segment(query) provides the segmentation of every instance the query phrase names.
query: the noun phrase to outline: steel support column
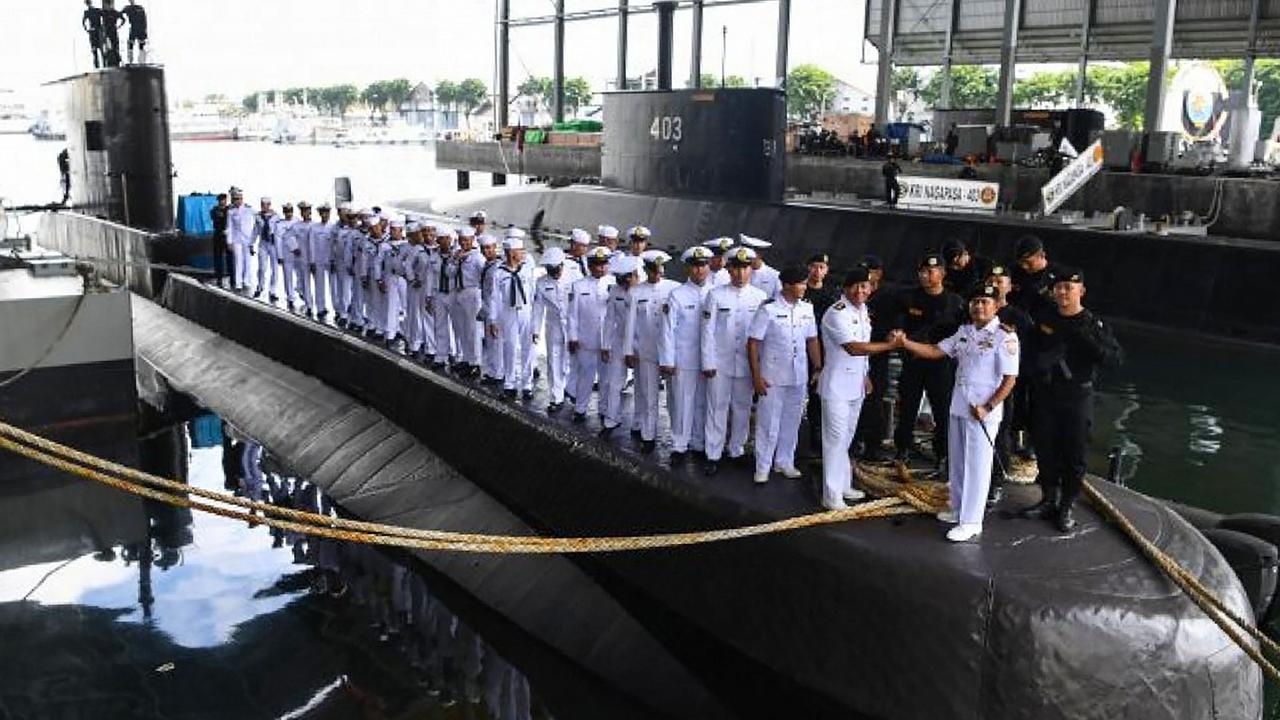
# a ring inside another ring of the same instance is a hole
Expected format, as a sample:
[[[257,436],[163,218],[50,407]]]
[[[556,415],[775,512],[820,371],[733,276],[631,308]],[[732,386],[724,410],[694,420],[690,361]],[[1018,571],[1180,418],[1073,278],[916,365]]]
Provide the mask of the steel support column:
[[[776,78],[775,87],[785,88],[788,69],[788,53],[791,0],[779,0],[778,32],[776,66],[775,74]]]
[[[1258,52],[1257,45],[1257,38],[1261,12],[1261,0],[1253,0],[1252,4],[1248,34],[1248,43],[1245,55],[1241,90],[1245,95],[1246,100],[1252,97],[1252,93],[1255,74],[1255,63]]]
[[[961,0],[952,0],[950,14],[944,42],[944,53],[942,71],[942,84],[940,102],[942,108],[950,109],[952,105],[953,80],[952,74],[954,43],[954,36],[958,28]]]
[[[1015,81],[1017,41],[1020,30],[1022,0],[1005,0],[1003,36],[1001,50],[1001,60],[997,90],[996,121],[999,126],[1006,126],[1010,124],[1013,99],[1013,89]]]
[[[1144,133],[1148,134],[1158,129],[1164,106],[1171,48],[1176,11],[1176,0],[1155,0],[1151,56],[1143,125]]]
[[[628,42],[628,0],[619,0],[617,42],[617,63],[615,89],[619,91],[627,90],[627,64]]]
[[[1084,107],[1088,80],[1087,76],[1088,64],[1088,57],[1091,44],[1091,34],[1096,8],[1096,0],[1086,0],[1082,18],[1080,52],[1074,93],[1077,107]]]
[[[881,9],[879,55],[876,92],[875,119],[876,125],[882,127],[888,122],[892,101],[892,93],[893,49],[896,31],[896,18],[899,0],[883,0]]]
[[[553,110],[554,122],[564,122],[564,76],[565,72],[564,63],[565,26],[564,9],[564,0],[554,0],[556,19],[554,26]]]
[[[701,87],[701,69],[703,22],[703,0],[694,0],[692,8],[692,44],[690,80],[689,87],[696,88]]]
[[[510,0],[497,0],[497,15],[498,21],[496,49],[497,47],[495,122],[498,131],[509,125],[509,73],[510,69],[509,56],[510,43],[509,36]]]
[[[674,15],[677,5],[676,0],[659,0],[653,4],[658,13],[658,47],[657,70],[657,85],[659,90],[670,90],[672,85]]]

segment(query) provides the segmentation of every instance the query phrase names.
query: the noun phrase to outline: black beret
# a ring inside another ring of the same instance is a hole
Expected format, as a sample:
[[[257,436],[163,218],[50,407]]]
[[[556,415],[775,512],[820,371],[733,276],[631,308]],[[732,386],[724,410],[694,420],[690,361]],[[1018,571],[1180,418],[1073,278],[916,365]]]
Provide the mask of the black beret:
[[[1085,282],[1083,270],[1073,267],[1059,267],[1055,272],[1055,283],[1060,282],[1083,283]]]
[[[1019,261],[1044,250],[1043,244],[1039,238],[1033,235],[1024,235],[1018,239],[1015,248],[1015,256]]]
[[[867,267],[859,265],[851,270],[845,275],[842,286],[847,287],[859,283],[869,281],[869,272]]]
[[[870,270],[882,270],[884,267],[883,261],[878,255],[872,254],[868,254],[863,256],[863,257],[859,264],[860,265]]]
[[[795,284],[807,281],[808,273],[805,268],[798,266],[789,266],[780,271],[780,280],[782,284]]]
[[[984,284],[978,286],[971,291],[968,298],[970,301],[983,298],[988,298],[994,300],[998,300],[998,292],[994,286],[989,284]]]
[[[824,253],[817,253],[807,258],[806,264],[821,263],[829,263],[829,256]]]
[[[923,269],[936,267],[941,268],[945,268],[945,264],[943,258],[939,255],[935,253],[929,253],[921,258],[918,268]]]
[[[988,277],[1009,277],[1009,272],[1007,267],[1001,264],[994,264],[988,274]]]

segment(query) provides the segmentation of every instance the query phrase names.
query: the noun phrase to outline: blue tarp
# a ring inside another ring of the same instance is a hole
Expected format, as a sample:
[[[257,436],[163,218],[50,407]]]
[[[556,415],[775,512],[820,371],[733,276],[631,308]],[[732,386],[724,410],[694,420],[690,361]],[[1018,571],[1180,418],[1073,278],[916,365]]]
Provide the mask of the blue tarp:
[[[211,194],[179,195],[177,208],[176,227],[185,234],[191,236],[210,236],[213,231],[210,211],[216,204],[216,196]]]
[[[221,419],[214,414],[205,414],[197,417],[191,421],[190,429],[192,446],[197,449],[216,447],[221,446],[223,439],[221,428]]]

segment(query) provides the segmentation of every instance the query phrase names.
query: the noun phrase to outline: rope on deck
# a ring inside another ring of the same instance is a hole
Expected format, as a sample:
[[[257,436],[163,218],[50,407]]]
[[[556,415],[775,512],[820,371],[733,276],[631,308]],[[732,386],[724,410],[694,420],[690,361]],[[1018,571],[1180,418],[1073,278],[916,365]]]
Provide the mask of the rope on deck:
[[[123,466],[79,451],[0,421],[0,447],[44,465],[152,500],[246,522],[336,540],[424,550],[496,554],[568,554],[624,552],[696,545],[765,535],[855,520],[940,511],[947,508],[947,488],[943,483],[918,481],[901,464],[876,471],[864,466],[858,468],[859,482],[880,498],[842,510],[819,512],[766,523],[714,530],[650,535],[595,537],[557,537],[492,535],[416,529],[344,519],[282,507],[192,486]],[[1262,650],[1280,658],[1280,646],[1252,624],[1234,612],[1195,577],[1143,535],[1090,481],[1084,483],[1084,494],[1105,518],[1112,523],[1136,545],[1139,551],[1191,599],[1274,682],[1280,682],[1280,672]],[[202,497],[222,505],[193,500],[189,496]]]

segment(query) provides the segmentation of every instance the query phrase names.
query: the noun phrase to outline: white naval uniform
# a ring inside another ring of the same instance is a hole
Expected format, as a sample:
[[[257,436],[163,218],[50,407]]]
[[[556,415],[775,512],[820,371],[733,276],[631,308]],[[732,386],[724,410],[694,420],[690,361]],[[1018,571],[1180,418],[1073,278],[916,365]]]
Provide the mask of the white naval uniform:
[[[770,387],[757,401],[755,431],[756,474],[769,472],[771,468],[794,469],[799,424],[806,398],[808,368],[807,341],[818,336],[813,304],[801,298],[793,304],[780,297],[775,300],[765,301],[756,312],[749,329],[749,337],[760,341],[758,352],[759,372]]]
[[[957,361],[957,365],[948,421],[948,474],[951,509],[956,513],[962,526],[981,526],[989,490],[994,449],[992,445],[1003,415],[1003,403],[993,408],[982,423],[972,416],[971,407],[987,403],[1006,376],[1017,376],[1019,372],[1019,342],[1015,333],[1001,325],[997,317],[980,328],[971,323],[963,324],[958,331],[938,344],[943,353]]]
[[[232,282],[233,288],[247,289],[250,279],[249,256],[254,240],[255,217],[256,213],[246,205],[242,204],[238,207],[229,207],[227,211],[227,220],[226,241],[233,254]]]
[[[480,331],[482,300],[481,282],[485,259],[476,247],[454,257],[455,285],[458,289],[450,308],[452,329],[457,342],[461,361],[468,366],[479,367],[481,362],[481,338]]]
[[[385,335],[387,331],[386,323],[387,307],[389,303],[386,273],[385,258],[391,251],[390,242],[384,239],[379,239],[374,246],[373,253],[369,259],[369,287],[367,301],[370,326],[375,335]]]
[[[603,329],[610,288],[617,282],[611,274],[597,279],[589,276],[574,283],[568,297],[569,315],[567,325],[569,342],[576,342],[578,346],[571,360],[577,364],[575,395],[575,413],[586,414],[594,385],[598,385],[603,399],[605,390],[605,380],[600,366]],[[604,414],[604,402],[597,402],[598,413]]]
[[[634,286],[631,291],[633,310],[632,314],[633,330],[626,335],[630,344],[623,349],[625,355],[636,357],[635,390],[633,401],[634,424],[639,428],[642,441],[653,441],[656,437],[659,408],[659,365],[658,340],[665,319],[662,310],[670,293],[679,286],[678,282],[662,278],[656,283],[644,281]]]
[[[306,279],[309,250],[309,236],[311,223],[298,219],[292,225],[284,239],[284,266],[286,282],[287,302],[292,303],[301,297],[305,307]]]
[[[566,289],[566,299],[574,282],[589,276],[586,256],[580,258],[567,254],[562,266],[561,279]],[[575,392],[577,383],[576,379],[578,366],[573,357],[569,355],[566,348],[565,356],[568,369],[565,379],[566,394],[571,395]],[[567,318],[566,320],[566,344],[567,342]]]
[[[407,284],[405,317],[406,335],[406,351],[410,354],[424,353],[434,355],[434,341],[428,337],[434,332],[428,333],[425,295],[426,289],[427,263],[430,253],[426,244],[410,244],[405,260],[401,263],[406,271]]]
[[[351,294],[351,246],[354,239],[352,228],[340,223],[333,230],[330,240],[330,252],[329,285],[331,293],[331,303],[334,311],[335,319],[345,321],[349,318],[349,310]]]
[[[749,327],[756,312],[767,298],[762,291],[748,284],[740,288],[730,284],[712,288],[704,302],[701,332],[701,362],[704,371],[715,371],[715,375],[707,379],[707,404],[705,424],[705,450],[708,461],[718,462],[727,444],[729,457],[743,456],[748,433],[753,390],[747,357],[746,344]]]
[[[828,309],[821,320],[821,335],[824,348],[824,364],[819,381],[818,392],[822,400],[822,440],[823,474],[822,504],[830,510],[844,505],[844,496],[852,490],[852,468],[849,456],[849,449],[856,430],[865,393],[865,385],[869,367],[867,355],[850,355],[843,346],[850,343],[867,343],[871,336],[871,322],[866,305],[854,305],[843,298]]]
[[[731,283],[731,277],[727,268],[724,267],[712,273],[711,274],[708,281],[712,288],[723,285],[727,285]]]
[[[700,285],[688,281],[671,291],[662,307],[663,316],[658,337],[659,366],[674,367],[676,372],[668,380],[667,403],[673,452],[702,451],[704,446],[706,405],[706,385],[701,366],[701,320],[704,301],[711,288],[709,280]]]
[[[329,298],[328,281],[331,256],[331,234],[334,227],[323,222],[317,221],[311,224],[307,238],[309,249],[307,270],[305,275],[304,296],[306,306],[318,315],[327,312]]]
[[[513,269],[504,262],[491,271],[496,276],[492,284],[493,289],[488,303],[490,310],[489,322],[499,327],[502,377],[505,390],[531,391],[533,387],[534,352],[533,347],[533,303],[535,299],[533,267],[523,263]]]
[[[776,299],[780,296],[781,288],[780,272],[776,269],[766,264],[762,264],[760,268],[753,271],[750,280],[750,284],[764,291],[769,299]]]
[[[385,336],[389,343],[399,335],[404,335],[402,315],[406,298],[407,285],[402,260],[407,251],[409,241],[402,239],[386,243],[387,249],[382,256],[383,266],[383,275],[386,288],[386,303],[384,319]]]
[[[567,349],[568,296],[573,280],[566,278],[568,266],[568,261],[562,268],[559,278],[546,274],[539,277],[535,283],[532,317],[532,333],[542,336],[545,349],[548,394],[551,403],[558,404],[564,402],[569,364],[569,356]]]
[[[283,284],[284,299],[292,303],[294,290],[292,271],[292,257],[288,248],[289,239],[292,234],[297,221],[293,219],[286,219],[282,217],[276,222],[275,237],[277,259]]]
[[[433,292],[433,302],[432,307],[436,332],[436,348],[435,363],[446,364],[457,359],[459,352],[461,338],[456,334],[453,322],[454,308],[459,294],[456,251],[451,247],[447,253],[439,257],[438,273]]]
[[[275,297],[278,280],[279,247],[277,233],[281,222],[279,216],[272,211],[264,215],[261,211],[255,214],[254,236],[257,246],[257,279],[256,292],[260,293],[264,288],[268,290],[269,297]]]
[[[355,243],[352,251],[353,263],[351,321],[362,329],[367,329],[373,321],[371,309],[373,298],[377,291],[370,281],[372,261],[377,252],[377,243],[367,234],[363,234]]]
[[[483,375],[497,379],[502,379],[506,377],[504,342],[505,334],[501,328],[496,339],[489,334],[487,324],[498,324],[495,320],[497,307],[493,305],[495,287],[499,276],[499,268],[505,264],[502,260],[496,258],[486,262],[481,272],[481,314],[485,319],[482,329],[481,354]]]
[[[603,322],[601,350],[601,368],[599,386],[599,408],[602,415],[604,428],[614,428],[622,424],[623,393],[626,383],[628,369],[625,362],[625,354],[629,346],[628,335],[632,330],[634,310],[633,295],[634,284],[626,288],[616,282],[608,288],[605,314]],[[608,361],[604,357],[604,353],[608,353]]]

